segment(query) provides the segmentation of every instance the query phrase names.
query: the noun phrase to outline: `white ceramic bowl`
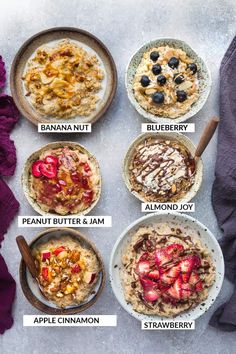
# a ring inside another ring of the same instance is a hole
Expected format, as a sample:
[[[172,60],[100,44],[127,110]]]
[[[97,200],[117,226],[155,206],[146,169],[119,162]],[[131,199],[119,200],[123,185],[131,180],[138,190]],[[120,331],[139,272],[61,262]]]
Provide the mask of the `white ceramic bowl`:
[[[132,305],[127,303],[125,300],[123,288],[120,275],[120,269],[122,269],[122,258],[123,252],[130,240],[132,234],[136,232],[139,227],[156,223],[167,222],[171,223],[175,226],[188,227],[190,236],[192,230],[198,235],[199,231],[199,236],[192,236],[193,237],[199,237],[203,245],[209,250],[216,269],[216,279],[209,291],[208,299],[204,300],[204,305],[201,303],[194,308],[182,313],[175,317],[175,320],[195,320],[206,312],[214,302],[220,291],[224,276],[224,264],[222,252],[217,240],[213,234],[209,231],[207,227],[194,218],[187,215],[174,212],[169,213],[165,212],[156,213],[139,218],[127,227],[118,238],[114,246],[111,254],[109,271],[110,275],[110,280],[113,291],[119,303],[127,312],[138,320],[152,321],[157,321],[164,320],[168,321],[173,320],[165,317],[140,314],[132,309]]]
[[[194,156],[196,148],[190,139],[184,135],[180,133],[143,133],[138,136],[130,145],[125,157],[123,167],[123,178],[127,187],[132,194],[137,198],[143,202],[148,202],[139,193],[133,190],[130,182],[129,175],[129,169],[132,157],[135,152],[136,147],[146,139],[150,137],[161,139],[172,140],[176,140],[183,144],[190,152],[192,156]],[[201,157],[197,162],[196,166],[195,181],[188,192],[184,196],[177,201],[180,203],[186,203],[191,201],[197,193],[201,186],[203,173],[203,165]]]
[[[175,123],[182,122],[187,120],[199,112],[206,102],[210,92],[212,83],[211,78],[210,72],[206,64],[188,44],[181,40],[170,38],[158,38],[160,39],[153,40],[145,44],[136,51],[132,56],[127,67],[126,72],[126,76],[125,80],[127,92],[129,99],[131,103],[138,112],[145,118],[153,122],[158,123]],[[149,112],[142,108],[136,99],[134,95],[133,88],[133,80],[138,67],[141,61],[143,54],[152,48],[167,45],[175,48],[179,48],[186,52],[189,57],[196,63],[199,69],[198,71],[199,85],[199,99],[192,105],[190,110],[183,115],[179,117],[175,118],[171,118],[160,116],[155,115]]]

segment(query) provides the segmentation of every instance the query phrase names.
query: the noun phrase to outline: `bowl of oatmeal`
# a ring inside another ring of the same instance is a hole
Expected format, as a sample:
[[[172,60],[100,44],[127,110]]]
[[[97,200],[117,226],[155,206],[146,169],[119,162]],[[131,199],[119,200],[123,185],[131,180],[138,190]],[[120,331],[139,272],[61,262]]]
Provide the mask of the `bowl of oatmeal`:
[[[224,275],[224,265],[222,252],[214,235],[202,224],[192,217],[174,212],[169,213],[161,212],[140,218],[127,227],[118,239],[112,251],[110,263],[110,278],[114,294],[123,308],[137,319],[149,321],[170,320],[174,318],[178,320],[195,320],[208,310],[215,300],[221,288]]]
[[[100,198],[101,190],[101,177],[99,165],[95,157],[86,149],[78,143],[62,141],[48,144],[35,152],[28,158],[25,164],[22,176],[22,184],[24,193],[31,206],[41,215],[84,215],[90,212],[95,206]]]
[[[21,47],[15,57],[11,68],[10,83],[12,95],[21,114],[35,124],[42,123],[55,123],[59,122],[78,123],[92,123],[99,119],[109,107],[115,94],[117,83],[117,76],[115,63],[109,51],[101,41],[92,34],[81,29],[69,27],[57,27],[40,32],[28,39]]]
[[[179,122],[185,121],[197,113],[202,108],[206,101],[210,92],[211,84],[211,78],[210,73],[205,63],[188,44],[180,40],[167,38],[161,38],[147,43],[140,48],[131,58],[126,71],[126,86],[129,99],[132,104],[139,113],[144,117],[154,122],[162,123]]]
[[[100,254],[95,245],[79,232],[70,228],[57,228],[44,231],[37,235],[33,241],[29,245],[33,255],[38,273],[37,281],[33,279],[22,259],[20,266],[20,279],[23,293],[33,306],[42,311],[49,314],[74,314],[83,311],[94,304],[101,293],[103,289],[105,281],[105,274],[103,262]]]
[[[203,171],[203,164],[201,159],[194,161],[195,147],[189,138],[179,133],[143,133],[136,138],[131,144],[125,156],[123,168],[123,178],[128,189],[134,196],[143,202],[155,202],[159,203],[166,202],[189,202],[197,193],[201,186]]]

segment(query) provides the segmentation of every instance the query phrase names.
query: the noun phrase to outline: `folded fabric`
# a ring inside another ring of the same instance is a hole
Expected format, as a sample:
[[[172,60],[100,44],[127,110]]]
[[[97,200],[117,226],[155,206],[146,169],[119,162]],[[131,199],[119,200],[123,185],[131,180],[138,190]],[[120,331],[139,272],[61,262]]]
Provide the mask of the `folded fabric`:
[[[225,259],[226,275],[230,281],[236,283],[236,167],[235,161],[236,151],[236,71],[235,67],[236,57],[236,38],[235,36],[222,61],[220,71],[220,121],[219,126],[217,156],[215,174],[215,179],[212,191],[212,204],[220,227],[224,233],[224,237],[220,242]],[[235,289],[231,299],[219,308],[212,317],[210,324],[223,330],[228,331],[236,330],[236,284]]]
[[[10,274],[8,270],[7,266],[2,256],[0,254],[0,334],[3,334],[5,330],[11,328],[11,327],[13,323],[13,319],[11,314],[13,302],[15,297],[16,288],[16,284],[13,278]]]
[[[11,118],[15,123],[18,121],[19,117],[19,112],[14,102],[12,97],[8,95],[4,94],[0,94],[0,117],[3,116],[9,118]]]
[[[6,233],[8,228],[10,224],[17,212],[19,208],[19,204],[17,200],[15,198],[12,192],[5,182],[4,181],[0,179],[0,246],[1,248],[1,243],[4,238],[4,234]]]
[[[0,56],[0,89],[2,89],[5,85],[6,79],[6,75],[5,64],[3,60],[2,61],[2,56]]]
[[[14,143],[10,138],[9,133],[6,132],[2,130],[0,130],[0,176],[12,176],[14,173],[16,165],[16,149]]]

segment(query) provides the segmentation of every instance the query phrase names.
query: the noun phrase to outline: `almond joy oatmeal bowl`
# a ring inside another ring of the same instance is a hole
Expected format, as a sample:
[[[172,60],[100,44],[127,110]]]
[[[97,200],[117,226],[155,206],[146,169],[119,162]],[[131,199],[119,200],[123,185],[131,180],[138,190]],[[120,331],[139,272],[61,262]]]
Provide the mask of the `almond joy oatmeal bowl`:
[[[101,191],[101,177],[98,163],[94,156],[78,143],[62,141],[49,144],[36,151],[27,159],[22,176],[22,184],[25,195],[31,206],[41,215],[84,215],[90,212],[97,203],[100,197]]]
[[[217,241],[208,229],[195,219],[186,215],[173,212],[174,213],[161,213],[145,216],[137,220],[124,231],[116,243],[112,253],[110,265],[110,274],[113,291],[121,305],[133,316],[141,320],[155,320],[173,318],[185,320],[189,319],[194,320],[207,311],[214,301],[220,290],[222,284],[224,272],[224,266],[222,253]]]
[[[173,122],[181,122],[188,119],[199,111],[206,101],[210,91],[211,83],[210,73],[202,59],[184,42],[176,39],[163,38],[147,43],[134,54],[129,63],[126,74],[126,85],[129,99],[138,112],[146,118],[154,122],[166,123]]]

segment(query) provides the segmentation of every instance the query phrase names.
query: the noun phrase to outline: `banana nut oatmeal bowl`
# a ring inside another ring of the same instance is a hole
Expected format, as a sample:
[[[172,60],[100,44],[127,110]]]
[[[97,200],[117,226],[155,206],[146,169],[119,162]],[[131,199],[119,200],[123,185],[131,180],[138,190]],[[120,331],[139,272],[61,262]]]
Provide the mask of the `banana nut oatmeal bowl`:
[[[139,136],[131,145],[126,155],[124,166],[124,176],[125,182],[129,190],[139,199],[144,202],[156,202],[160,203],[167,202],[183,202],[191,200],[196,193],[201,184],[202,168],[201,160],[196,163],[193,157],[195,148],[189,139],[179,134],[152,134],[146,133]]]
[[[65,215],[74,214],[86,214],[94,207],[99,199],[101,191],[101,178],[99,166],[94,156],[89,153],[86,149],[77,143],[66,142],[48,144],[44,147],[30,156],[26,163],[22,177],[22,182],[25,194],[28,200],[35,210],[41,214]]]
[[[32,254],[35,260],[36,267],[38,271],[38,280],[40,285],[40,289],[46,299],[53,303],[60,308],[64,308],[73,306],[77,306],[87,301],[94,289],[98,281],[101,266],[96,254],[92,248],[84,247],[80,241],[64,233],[60,238],[52,238],[33,247]]]
[[[134,76],[133,87],[135,97],[141,106],[146,110],[157,116],[162,116],[174,119],[185,114],[198,99],[199,95],[198,68],[197,64],[180,48],[174,48],[167,45],[165,46],[155,47],[144,53],[141,61]]]
[[[128,243],[123,251],[122,262],[122,266],[120,271],[126,303],[130,303],[135,311],[142,314],[163,316],[164,317],[174,317],[186,311],[194,308],[208,297],[209,291],[215,280],[215,267],[210,252],[202,243],[198,237],[190,236],[187,229],[176,227],[167,223],[155,223],[151,225],[140,226],[133,234]]]
[[[40,46],[28,61],[22,78],[25,90],[25,95],[36,110],[44,116],[59,118],[71,118],[77,116],[88,116],[95,110],[100,98],[99,96],[102,90],[102,83],[105,74],[101,66],[100,60],[95,53],[89,52],[74,41],[68,39],[60,40]]]

